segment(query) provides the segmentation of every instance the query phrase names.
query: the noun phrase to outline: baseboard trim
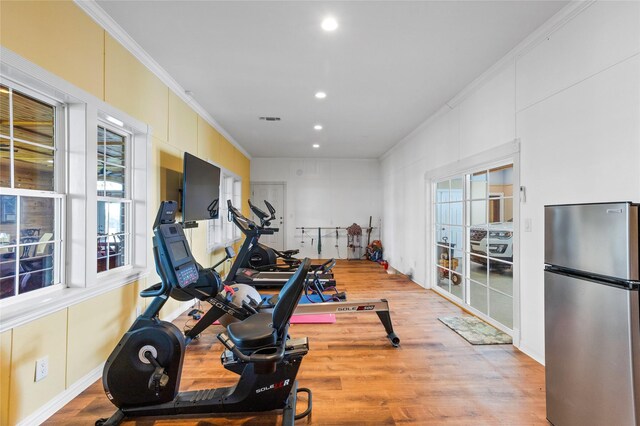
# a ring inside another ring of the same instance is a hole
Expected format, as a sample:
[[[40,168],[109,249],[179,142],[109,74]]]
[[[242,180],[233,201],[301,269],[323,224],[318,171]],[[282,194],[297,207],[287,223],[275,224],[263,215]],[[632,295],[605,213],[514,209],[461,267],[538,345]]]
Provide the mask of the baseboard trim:
[[[525,344],[522,344],[516,348],[520,349],[519,350],[542,365],[543,366],[545,366],[545,360],[544,355],[540,354]]]
[[[28,426],[39,425],[45,421],[90,386],[101,377],[104,366],[104,362],[74,383],[61,393],[42,406],[36,411],[17,423],[17,426]]]

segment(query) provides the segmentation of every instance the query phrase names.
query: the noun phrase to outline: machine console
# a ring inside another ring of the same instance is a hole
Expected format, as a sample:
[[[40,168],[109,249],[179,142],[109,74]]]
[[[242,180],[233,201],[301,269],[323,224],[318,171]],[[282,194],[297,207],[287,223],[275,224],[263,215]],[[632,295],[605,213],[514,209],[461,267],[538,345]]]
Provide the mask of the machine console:
[[[156,263],[160,276],[166,277],[172,287],[183,288],[197,281],[199,277],[199,275],[195,260],[192,254],[181,224],[175,222],[175,216],[170,220],[157,220],[155,224],[154,234],[154,243],[156,255]],[[169,216],[161,214],[164,211],[171,210],[176,203],[174,202],[162,202],[158,216],[159,217],[167,218]]]

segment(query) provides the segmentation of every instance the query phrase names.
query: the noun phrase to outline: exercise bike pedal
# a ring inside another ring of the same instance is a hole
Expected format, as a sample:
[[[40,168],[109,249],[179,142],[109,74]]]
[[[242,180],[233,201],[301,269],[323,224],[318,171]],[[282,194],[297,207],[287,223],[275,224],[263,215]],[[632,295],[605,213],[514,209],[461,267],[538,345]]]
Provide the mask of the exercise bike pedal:
[[[193,318],[193,319],[198,320],[200,319],[202,314],[204,312],[198,309],[192,309],[187,315]]]
[[[160,367],[156,367],[156,368],[149,381],[148,388],[155,391],[156,396],[159,396],[160,390],[166,386],[169,381],[169,376],[165,372],[164,368]]]

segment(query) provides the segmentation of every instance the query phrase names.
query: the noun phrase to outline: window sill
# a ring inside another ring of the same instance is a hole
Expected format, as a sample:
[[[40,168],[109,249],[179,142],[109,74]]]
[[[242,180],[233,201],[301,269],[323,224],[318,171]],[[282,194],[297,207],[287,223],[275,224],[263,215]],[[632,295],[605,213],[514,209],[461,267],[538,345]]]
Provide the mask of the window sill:
[[[12,329],[87,300],[144,278],[148,275],[148,271],[142,268],[130,268],[122,274],[115,274],[100,280],[100,284],[82,288],[65,287],[19,301],[3,306],[0,310],[0,332]]]

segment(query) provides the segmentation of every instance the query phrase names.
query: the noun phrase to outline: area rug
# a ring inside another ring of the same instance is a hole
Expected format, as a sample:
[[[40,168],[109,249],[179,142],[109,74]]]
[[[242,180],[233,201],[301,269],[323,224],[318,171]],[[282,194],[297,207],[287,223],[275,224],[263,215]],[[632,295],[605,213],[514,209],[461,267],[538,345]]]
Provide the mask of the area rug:
[[[473,345],[511,344],[512,340],[511,336],[499,330],[474,316],[465,316],[463,317],[444,317],[438,318],[439,320],[466,340]]]

